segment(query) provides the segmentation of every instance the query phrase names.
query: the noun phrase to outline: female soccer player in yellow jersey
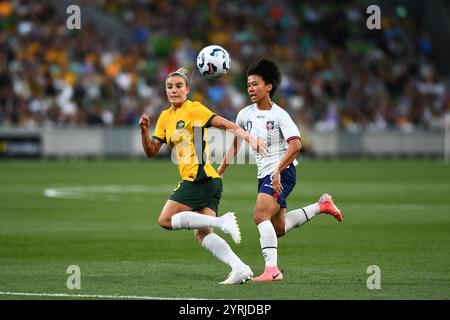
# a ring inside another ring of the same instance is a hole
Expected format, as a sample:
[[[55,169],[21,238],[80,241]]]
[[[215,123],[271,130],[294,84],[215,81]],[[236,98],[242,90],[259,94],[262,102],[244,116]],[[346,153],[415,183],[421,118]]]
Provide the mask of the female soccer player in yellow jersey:
[[[241,236],[234,212],[229,212],[217,218],[217,211],[223,187],[222,180],[208,160],[208,145],[205,138],[206,128],[213,126],[220,129],[232,131],[236,136],[249,142],[252,148],[261,152],[265,153],[265,143],[251,135],[235,124],[215,114],[199,102],[187,100],[190,88],[186,69],[182,68],[169,74],[165,82],[166,94],[171,106],[160,114],[153,135],[153,140],[149,135],[150,118],[145,112],[141,117],[139,122],[141,130],[143,148],[148,157],[155,156],[164,142],[173,150],[182,180],[170,196],[160,214],[159,219],[159,225],[167,230],[193,229],[198,242],[220,260],[232,268],[228,278],[220,284],[234,284],[246,282],[253,276],[253,272],[232,250],[225,240],[213,232],[213,228],[218,228],[225,233],[229,234],[236,243],[240,244]]]

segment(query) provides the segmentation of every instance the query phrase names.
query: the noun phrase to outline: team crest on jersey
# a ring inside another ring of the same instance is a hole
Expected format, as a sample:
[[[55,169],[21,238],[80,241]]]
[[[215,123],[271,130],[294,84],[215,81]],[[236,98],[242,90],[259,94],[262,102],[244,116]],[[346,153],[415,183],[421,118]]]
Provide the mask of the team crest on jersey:
[[[274,121],[267,121],[266,124],[266,129],[269,130],[273,130],[275,127]]]
[[[183,129],[185,126],[185,122],[183,120],[179,120],[181,121],[178,121],[176,125],[176,129]]]

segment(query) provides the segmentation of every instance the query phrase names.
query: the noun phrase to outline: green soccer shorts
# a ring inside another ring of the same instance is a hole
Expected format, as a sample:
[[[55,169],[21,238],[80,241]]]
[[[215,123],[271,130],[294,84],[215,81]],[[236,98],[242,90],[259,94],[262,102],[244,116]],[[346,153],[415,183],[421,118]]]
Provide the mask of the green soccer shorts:
[[[192,207],[195,212],[203,208],[208,207],[217,213],[223,189],[222,178],[212,178],[201,181],[193,182],[184,180],[180,182],[170,196],[169,199],[186,205]]]

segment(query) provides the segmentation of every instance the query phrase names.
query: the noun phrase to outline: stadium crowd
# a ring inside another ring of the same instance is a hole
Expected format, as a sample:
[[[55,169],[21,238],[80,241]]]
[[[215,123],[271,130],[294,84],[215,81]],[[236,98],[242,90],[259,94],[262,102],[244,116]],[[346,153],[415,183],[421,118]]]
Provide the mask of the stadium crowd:
[[[382,31],[366,29],[365,5],[358,1],[289,1],[281,2],[200,0],[188,0],[180,9],[180,3],[173,0],[157,1],[105,0],[83,1],[115,19],[134,32],[128,42],[115,41],[114,36],[106,37],[98,34],[95,25],[83,23],[81,30],[67,30],[65,17],[61,17],[45,2],[17,0],[0,0],[0,127],[21,127],[30,128],[54,126],[118,126],[137,125],[140,114],[145,111],[154,119],[165,106],[164,80],[166,75],[180,66],[188,67],[192,73],[191,100],[205,101],[206,106],[233,121],[239,110],[249,103],[246,93],[245,69],[250,63],[263,56],[277,62],[283,71],[283,80],[274,100],[285,107],[301,128],[329,131],[340,129],[356,132],[363,130],[380,131],[389,129],[407,132],[418,130],[438,130],[444,127],[444,113],[450,109],[450,98],[441,75],[430,59],[433,47],[426,34],[422,33],[415,39],[408,36],[413,24],[408,16],[398,19],[382,18]],[[198,51],[207,44],[220,44],[229,51],[232,61],[231,73],[218,80],[205,80],[196,71],[195,62]]]

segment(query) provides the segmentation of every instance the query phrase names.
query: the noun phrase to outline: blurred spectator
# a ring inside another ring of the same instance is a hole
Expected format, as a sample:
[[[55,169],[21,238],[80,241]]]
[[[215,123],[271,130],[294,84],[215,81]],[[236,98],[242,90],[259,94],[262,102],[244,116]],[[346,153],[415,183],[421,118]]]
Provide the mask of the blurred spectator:
[[[0,0],[0,127],[16,126],[30,128],[50,126],[112,126],[135,125],[143,110],[155,119],[165,106],[163,81],[168,73],[183,65],[191,69],[193,88],[190,99],[199,99],[232,121],[240,109],[249,103],[244,75],[249,63],[262,56],[275,60],[283,70],[283,81],[274,99],[287,109],[302,128],[323,131],[348,130],[354,132],[363,130],[378,131],[389,129],[406,131],[442,129],[444,113],[449,106],[449,96],[441,76],[429,59],[433,47],[427,34],[420,31],[413,53],[405,41],[406,31],[399,22],[384,18],[382,33],[370,31],[363,27],[365,9],[359,1],[285,1],[280,3],[271,1],[188,1],[180,11],[178,1],[120,0],[99,0],[82,2],[117,18],[118,22],[134,30],[131,45],[116,42],[113,34],[108,38],[100,36],[93,25],[84,25],[80,31],[69,31],[48,4],[21,0]],[[232,68],[229,75],[214,81],[202,79],[195,69],[196,54],[202,47],[213,43],[225,46],[232,56]],[[404,59],[410,53],[414,59]]]

